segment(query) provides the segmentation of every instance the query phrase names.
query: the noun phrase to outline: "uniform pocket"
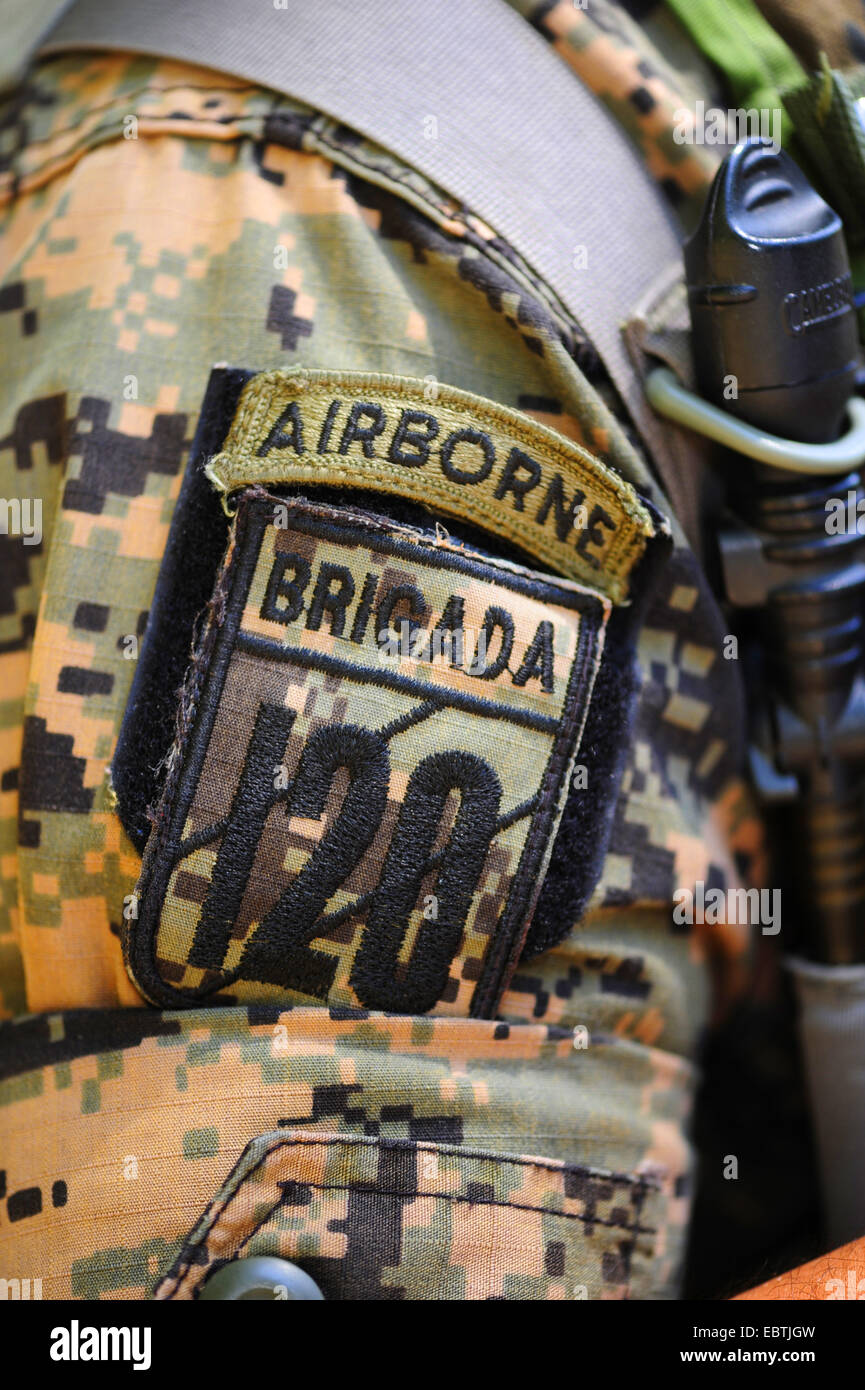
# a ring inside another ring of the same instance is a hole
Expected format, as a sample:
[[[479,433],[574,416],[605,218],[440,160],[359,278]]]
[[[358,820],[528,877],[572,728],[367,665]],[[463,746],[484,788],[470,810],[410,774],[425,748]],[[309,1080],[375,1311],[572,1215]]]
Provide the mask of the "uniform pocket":
[[[196,1300],[208,1280],[228,1262],[251,1256],[274,1255],[302,1266],[329,1300],[475,1300],[622,1299],[639,1296],[650,1272],[665,1199],[654,1179],[527,1156],[504,1155],[431,1143],[283,1130],[258,1137],[249,1144],[223,1187],[188,1236],[175,1263],[155,1289],[155,1299]]]

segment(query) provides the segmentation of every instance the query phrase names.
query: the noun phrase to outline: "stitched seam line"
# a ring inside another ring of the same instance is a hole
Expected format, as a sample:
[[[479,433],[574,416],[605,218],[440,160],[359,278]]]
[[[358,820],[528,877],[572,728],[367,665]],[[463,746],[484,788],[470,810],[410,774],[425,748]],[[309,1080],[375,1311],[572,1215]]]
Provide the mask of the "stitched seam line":
[[[471,218],[489,228],[489,223],[466,207],[454,207],[445,192],[385,149],[377,156],[375,150],[346,149],[340,145],[332,119],[326,116],[320,129],[313,122],[308,133],[309,140],[322,148],[328,157],[351,172],[355,171],[388,191],[393,191],[434,221],[451,224],[449,229],[454,236],[453,223],[459,224],[461,237],[493,264],[523,282],[523,287],[536,296],[553,319],[558,321],[559,333],[563,328],[575,335],[580,344],[589,345],[587,336],[550,285],[538,278],[512,245],[502,239],[494,227],[490,228],[501,245],[507,246],[514,258],[504,255],[477,233],[471,224]],[[424,190],[420,188],[405,175],[409,172],[424,178]],[[375,161],[396,160],[395,169]]]
[[[504,1199],[479,1199],[460,1194],[429,1192],[402,1192],[367,1186],[363,1180],[356,1183],[326,1184],[296,1179],[298,1184],[315,1190],[359,1192],[376,1197],[397,1197],[410,1201],[429,1198],[479,1206],[493,1206],[525,1211],[580,1221],[588,1225],[599,1225],[612,1229],[624,1230],[636,1234],[657,1235],[657,1229],[582,1214],[559,1211],[555,1209],[514,1202]],[[263,1220],[268,1220],[283,1204],[278,1201]]]
[[[540,526],[532,521],[523,527],[493,502],[473,493],[466,504],[466,495],[458,485],[445,480],[433,484],[409,486],[405,471],[384,462],[380,466],[368,470],[340,467],[287,464],[278,473],[272,469],[260,469],[259,478],[273,484],[306,481],[320,483],[324,473],[328,482],[339,482],[361,488],[377,484],[402,495],[410,494],[432,505],[431,493],[438,491],[451,503],[447,510],[467,519],[483,515],[497,533],[519,542],[524,549],[529,544],[543,558],[548,558],[570,574],[579,573],[587,583],[590,566],[574,566],[573,553],[564,543],[545,537]],[[632,539],[625,532],[623,539],[610,547],[606,562],[609,568],[625,572],[613,583],[608,583],[605,589],[613,599],[621,602],[624,580],[646,545],[640,538]],[[242,486],[246,478],[235,480]]]
[[[492,1200],[472,1199],[465,1195],[440,1193],[400,1193],[357,1184],[324,1184],[295,1179],[299,1184],[312,1189],[324,1191],[358,1191],[374,1196],[407,1198],[411,1200],[432,1198],[477,1205],[495,1206],[578,1220],[588,1225],[599,1225],[609,1229],[656,1236],[659,1229],[615,1222],[599,1217],[592,1218],[579,1213],[569,1213],[498,1199]],[[255,1165],[240,1177],[201,1241],[196,1241],[193,1248],[204,1248],[220,1223],[227,1223],[229,1208],[246,1182],[270,1160],[279,1148],[289,1148],[294,1145],[332,1148],[340,1145],[367,1148],[372,1152],[379,1152],[388,1145],[368,1144],[359,1138],[351,1136],[334,1136],[327,1140],[296,1138],[285,1140],[269,1149]],[[527,1159],[497,1157],[491,1154],[484,1154],[483,1159],[501,1166],[524,1167],[559,1173],[573,1172],[605,1178],[603,1171],[577,1167],[563,1167]],[[283,1205],[281,1198],[269,1208],[235,1248],[235,1257]],[[646,1191],[661,1191],[659,1185],[645,1179],[621,1175],[612,1179]],[[446,1153],[470,1159],[478,1157],[478,1151],[462,1153],[459,1149],[417,1145],[417,1152]],[[189,1275],[191,1264],[188,1258],[175,1275],[172,1293],[176,1292]],[[216,1203],[211,1203],[208,1210],[213,1210]]]
[[[463,211],[452,204],[443,190],[437,188],[410,166],[405,165],[383,148],[379,154],[372,150],[360,154],[355,150],[346,150],[326,129],[316,129],[313,124],[309,132],[311,139],[335,162],[348,169],[353,166],[362,174],[373,174],[400,188],[402,197],[427,214],[435,213],[437,217],[460,225],[462,236],[467,236],[470,230]],[[394,160],[394,167],[390,167],[388,160]],[[411,178],[412,173],[417,177],[416,183]]]
[[[87,129],[78,140],[72,141],[50,154],[39,163],[16,172],[20,180],[34,178],[70,158],[109,143],[120,143],[123,138],[121,129],[114,120]],[[180,117],[152,112],[148,114],[134,113],[140,129],[150,123],[158,123],[162,126],[185,131],[193,138],[212,139],[216,137],[194,130],[195,125],[205,125],[226,129],[244,122],[261,122],[264,117],[257,112],[217,118],[200,115]],[[149,132],[145,129],[144,134],[152,133],[155,137],[168,132],[164,130]],[[252,131],[241,131],[239,136],[252,135]],[[22,150],[30,148],[29,142]]]
[[[413,475],[403,467],[384,460],[378,461],[364,460],[356,469],[347,464],[332,466],[328,459],[319,465],[289,461],[275,469],[259,464],[248,453],[240,460],[243,465],[248,461],[260,476],[248,480],[246,467],[240,477],[238,465],[232,460],[231,476],[226,472],[226,482],[241,487],[249,481],[266,482],[270,485],[293,481],[308,481],[321,482],[322,474],[326,473],[327,478],[354,482],[357,486],[368,488],[371,483],[398,482],[403,489],[420,491],[417,487],[412,489]],[[542,525],[531,521],[523,524],[495,505],[494,500],[484,498],[482,494],[467,494],[461,489],[465,486],[444,478],[430,487],[427,478],[414,474],[426,492],[441,492],[455,500],[469,496],[473,509],[486,511],[506,525],[525,535],[528,530],[538,528],[538,538],[551,548],[556,547],[571,556],[565,543],[544,535]],[[626,536],[625,540],[613,543],[607,555],[609,564],[618,563],[620,550],[627,547],[627,554],[638,548],[642,550],[646,537],[634,539]]]
[[[500,1166],[523,1167],[558,1173],[575,1173],[647,1190],[662,1191],[661,1185],[647,1177],[615,1172],[586,1165],[561,1163],[517,1156],[505,1156],[471,1148],[405,1141],[405,1147],[415,1151],[451,1155],[461,1158],[479,1158],[494,1162]],[[378,1150],[386,1148],[403,1148],[402,1142],[389,1139],[369,1141],[365,1136],[347,1135],[332,1135],[327,1138],[297,1136],[283,1139],[272,1145],[262,1159],[262,1163],[280,1147],[299,1146],[332,1147],[338,1145]]]
[[[268,90],[248,83],[238,88],[186,82],[173,84],[163,87],[149,83],[125,93],[123,99],[116,97],[107,102],[88,107],[88,114],[96,114],[116,110],[124,115],[139,114],[127,110],[124,103],[135,100],[149,93],[164,95],[177,91],[189,90],[216,95],[221,93],[231,95],[254,92],[267,96]],[[81,129],[87,123],[85,118],[77,122],[56,128],[50,135],[36,139],[28,139],[26,147],[28,149],[51,143],[63,135],[68,135]]]
[[[238,88],[190,83],[173,83],[166,87],[148,84],[98,106],[88,108],[87,115],[116,112],[116,120],[86,128],[86,119],[60,126],[47,135],[38,139],[29,139],[16,151],[14,161],[9,165],[8,172],[18,178],[29,178],[43,172],[58,160],[86,147],[91,138],[116,133],[119,141],[122,137],[121,120],[132,114],[139,120],[174,121],[178,128],[186,129],[187,125],[196,121],[215,121],[206,114],[181,118],[153,112],[129,111],[127,103],[136,102],[149,94],[158,97],[177,91],[192,91],[227,97],[257,94],[266,100],[271,93],[269,89],[250,84]],[[54,153],[49,153],[38,163],[21,168],[21,157],[26,151],[43,146],[50,146],[80,131],[82,135]],[[217,123],[222,126],[243,121],[263,121],[281,110],[278,106],[265,112],[247,110],[231,116],[218,119]],[[298,114],[293,106],[285,106],[283,110],[292,114]]]
[[[388,1148],[412,1147],[415,1151],[449,1155],[470,1160],[479,1158],[503,1166],[530,1168],[557,1173],[573,1173],[629,1186],[644,1196],[651,1192],[662,1193],[660,1183],[644,1176],[635,1177],[579,1165],[560,1165],[553,1162],[516,1157],[504,1157],[478,1150],[428,1144],[401,1145],[393,1141],[370,1141],[361,1136],[337,1135],[326,1139],[298,1136],[281,1140],[270,1146],[251,1168],[238,1172],[244,1156],[240,1157],[233,1172],[238,1174],[232,1187],[220,1202],[220,1193],[211,1199],[193,1233],[210,1220],[209,1228],[200,1239],[186,1242],[175,1266],[163,1276],[165,1280],[173,1279],[172,1296],[188,1276],[191,1264],[186,1251],[207,1246],[208,1237],[225,1216],[244,1183],[265,1166],[279,1149],[289,1149],[293,1146],[328,1148],[343,1146],[367,1148],[373,1153]],[[243,1248],[270,1217],[279,1204],[275,1203],[248,1234],[238,1248]],[[657,1234],[656,1230],[644,1227],[646,1234]],[[597,1219],[596,1224],[611,1224]],[[537,1208],[542,1214],[547,1209]],[[555,1216],[563,1213],[549,1212]]]
[[[444,551],[480,566],[488,567],[504,577],[499,581],[507,587],[515,576],[545,585],[561,594],[561,602],[567,606],[567,599],[575,593],[592,597],[606,608],[611,602],[596,586],[540,571],[479,552],[466,543],[454,541],[445,530],[443,537],[433,536],[414,527],[368,512],[353,510],[351,505],[347,503],[340,508],[342,521],[357,528],[382,533],[386,536],[434,553]],[[268,492],[265,484],[253,483],[248,486],[247,497],[285,506],[324,521],[328,519],[327,509],[307,498],[282,496]]]
[[[361,177],[367,176],[379,186],[393,191],[434,221],[459,224],[463,238],[493,264],[522,279],[529,291],[539,298],[551,316],[583,343],[588,343],[586,335],[548,284],[534,276],[530,268],[515,251],[513,260],[499,253],[475,232],[470,221],[471,211],[451,207],[445,193],[425,179],[423,190],[407,177],[407,173],[418,173],[404,165],[387,150],[382,150],[377,163],[375,151],[345,150],[338,141],[332,119],[301,103],[280,105],[280,93],[276,103],[267,113],[247,113],[231,120],[278,118],[283,115],[295,116],[310,122],[304,137],[315,147],[311,152],[322,154],[350,171],[357,169]],[[253,86],[221,87],[184,83],[162,87],[147,85],[129,94],[134,100],[148,93],[162,94],[176,90],[234,94],[251,92],[274,95],[269,89]],[[24,172],[20,170],[20,149],[9,169],[12,180],[39,176],[62,156],[50,158]],[[82,128],[83,122],[61,127],[43,140],[27,142],[26,148],[49,143]],[[87,145],[80,143],[68,146],[64,156],[87,149]],[[93,110],[109,111],[117,102],[109,102]],[[380,162],[394,160],[394,167],[386,167]],[[196,131],[186,130],[190,138],[198,138]],[[280,146],[280,141],[274,138],[271,142]]]

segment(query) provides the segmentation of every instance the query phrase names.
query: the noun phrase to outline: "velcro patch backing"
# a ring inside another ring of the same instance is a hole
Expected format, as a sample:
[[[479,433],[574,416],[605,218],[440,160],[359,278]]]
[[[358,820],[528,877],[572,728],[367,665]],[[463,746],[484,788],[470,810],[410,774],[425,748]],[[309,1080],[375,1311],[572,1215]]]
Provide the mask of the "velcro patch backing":
[[[547,864],[599,664],[610,602],[585,588],[472,554],[466,548],[370,514],[274,496],[256,488],[241,492],[228,549],[182,693],[179,727],[124,943],[129,972],[148,999],[171,1006],[214,1000],[326,1002],[414,1013],[491,1016],[519,956]]]
[[[555,571],[597,589],[617,603],[627,600],[630,577],[656,531],[651,515],[627,482],[584,448],[521,413],[448,386],[393,376],[303,369],[259,373],[246,384],[222,451],[208,466],[208,476],[224,492],[248,485],[313,484],[354,488],[412,498],[444,514],[459,518],[513,543]]]

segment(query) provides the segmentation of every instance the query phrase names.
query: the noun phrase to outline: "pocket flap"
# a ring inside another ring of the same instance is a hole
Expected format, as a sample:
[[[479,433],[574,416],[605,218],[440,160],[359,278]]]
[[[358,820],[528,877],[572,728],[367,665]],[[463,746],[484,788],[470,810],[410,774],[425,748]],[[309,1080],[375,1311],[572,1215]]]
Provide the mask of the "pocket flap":
[[[161,1300],[196,1299],[209,1278],[229,1261],[253,1255],[274,1255],[297,1263],[315,1280],[328,1300],[475,1300],[622,1299],[631,1297],[653,1257],[663,1195],[652,1177],[611,1172],[534,1157],[503,1155],[431,1143],[285,1130],[257,1137],[247,1147],[218,1195],[185,1241],[178,1259],[156,1288],[154,1297]]]

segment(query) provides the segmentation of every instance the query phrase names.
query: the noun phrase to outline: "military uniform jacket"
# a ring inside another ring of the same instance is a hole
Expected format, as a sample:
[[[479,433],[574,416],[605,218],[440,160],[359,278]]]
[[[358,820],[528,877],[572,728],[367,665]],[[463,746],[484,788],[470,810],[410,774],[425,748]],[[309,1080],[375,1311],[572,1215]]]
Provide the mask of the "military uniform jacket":
[[[149,57],[77,53],[39,62],[3,110],[0,418],[0,986],[0,1276],[26,1297],[193,1299],[232,1260],[274,1255],[304,1269],[327,1299],[671,1298],[679,1286],[693,1165],[688,1129],[697,1041],[716,1000],[742,983],[746,933],[673,920],[675,892],[759,882],[761,835],[741,779],[742,704],[736,663],[723,659],[724,624],[696,555],[582,329],[497,231],[394,157],[316,111],[221,73]],[[712,177],[712,153],[674,144],[671,115],[682,97],[662,56],[611,6],[544,8],[544,33],[629,129],[665,196],[685,213]]]

